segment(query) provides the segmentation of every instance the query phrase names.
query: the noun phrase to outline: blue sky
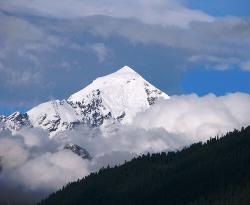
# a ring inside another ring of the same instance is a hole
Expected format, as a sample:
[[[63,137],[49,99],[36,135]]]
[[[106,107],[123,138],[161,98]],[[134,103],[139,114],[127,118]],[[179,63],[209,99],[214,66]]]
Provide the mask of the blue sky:
[[[201,96],[211,92],[217,95],[223,95],[227,93],[241,92],[250,93],[250,72],[242,71],[236,68],[233,68],[225,72],[226,71],[211,70],[207,70],[201,67],[202,68],[196,68],[191,71],[187,72],[183,77],[182,82],[181,82],[184,93],[194,92]]]
[[[207,1],[201,0],[188,0],[188,5],[192,8],[202,10],[212,15],[217,16],[229,16],[227,15],[236,16],[249,16],[250,14],[250,9],[249,11],[250,6],[250,2],[247,0],[211,0]]]
[[[7,115],[16,110],[25,111],[35,105],[48,100],[66,98],[72,93],[81,89],[97,77],[111,73],[125,65],[131,66],[150,82],[170,95],[196,93],[201,96],[212,92],[218,95],[223,95],[229,92],[243,92],[250,93],[250,27],[249,2],[245,0],[238,1],[226,0],[217,1],[171,0],[159,0],[155,1],[145,0],[134,1],[130,0],[125,1],[106,0],[102,1],[92,0],[79,1],[75,0],[56,0],[52,3],[48,0],[40,2],[32,0],[11,0],[0,3],[0,23],[2,28],[0,32],[0,91],[1,95],[0,104],[0,113]]]

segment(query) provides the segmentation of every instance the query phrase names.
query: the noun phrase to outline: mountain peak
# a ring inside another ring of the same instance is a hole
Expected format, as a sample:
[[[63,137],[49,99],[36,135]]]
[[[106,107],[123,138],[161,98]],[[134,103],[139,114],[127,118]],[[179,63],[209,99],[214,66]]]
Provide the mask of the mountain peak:
[[[127,66],[124,66],[117,71],[115,72],[120,73],[136,73],[136,71],[134,71],[131,67]]]
[[[124,66],[117,71],[108,75],[100,77],[95,80],[89,85],[83,89],[74,94],[69,97],[67,101],[73,106],[77,108],[79,114],[84,113],[84,115],[91,115],[98,116],[99,122],[91,122],[91,124],[102,124],[104,119],[110,119],[121,120],[125,123],[130,123],[137,112],[141,112],[147,109],[159,98],[167,99],[170,97],[152,85],[148,82],[134,70],[128,66]],[[93,116],[88,118],[92,120]]]

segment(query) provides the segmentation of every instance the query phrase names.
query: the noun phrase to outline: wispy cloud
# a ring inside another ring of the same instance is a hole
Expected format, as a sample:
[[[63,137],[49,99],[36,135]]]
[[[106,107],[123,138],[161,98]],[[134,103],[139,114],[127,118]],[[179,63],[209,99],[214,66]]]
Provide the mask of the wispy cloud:
[[[20,1],[14,0],[9,0],[11,1],[1,3],[1,7],[5,10],[14,12],[18,12],[36,14],[43,16],[49,16],[61,18],[75,18],[93,16],[108,16],[116,18],[135,18],[145,23],[149,24],[172,25],[186,27],[193,21],[202,21],[209,22],[213,21],[213,17],[210,16],[201,11],[189,9],[181,4],[179,1],[167,0],[158,0],[154,1],[146,0],[137,0],[139,1],[127,0],[126,2],[119,0],[118,1],[112,0],[103,0],[105,1],[91,0],[80,1],[74,0],[57,0],[52,2],[48,0],[43,1],[25,0]]]
[[[90,47],[96,54],[100,62],[103,62],[108,56],[110,52],[110,50],[104,45],[106,44],[100,43],[97,43],[90,45]]]
[[[246,61],[242,63],[241,62],[240,66],[243,70],[248,71],[250,71],[250,61]]]

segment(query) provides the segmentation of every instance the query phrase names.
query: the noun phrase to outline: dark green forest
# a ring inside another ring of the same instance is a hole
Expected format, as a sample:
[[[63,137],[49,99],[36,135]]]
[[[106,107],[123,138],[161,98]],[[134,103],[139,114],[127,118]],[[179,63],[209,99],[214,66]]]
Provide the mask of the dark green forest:
[[[216,137],[209,140],[205,143],[196,143],[180,151],[164,153],[151,154],[143,155],[121,165],[113,168],[108,167],[102,169],[97,173],[93,173],[81,180],[69,184],[57,192],[52,194],[46,199],[39,203],[39,205],[139,205],[211,205],[250,205],[250,126],[240,131],[236,130],[227,134],[221,138]]]

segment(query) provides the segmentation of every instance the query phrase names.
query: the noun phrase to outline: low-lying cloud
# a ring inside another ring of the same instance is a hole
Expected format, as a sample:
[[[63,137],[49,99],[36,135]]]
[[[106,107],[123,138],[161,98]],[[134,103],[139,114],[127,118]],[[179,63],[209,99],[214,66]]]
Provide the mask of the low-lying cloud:
[[[235,93],[218,97],[213,94],[210,94],[203,97],[200,97],[195,94],[179,96],[172,96],[170,100],[164,101],[160,101],[145,112],[138,114],[134,121],[135,125],[146,129],[150,129],[158,127],[161,127],[170,133],[182,134],[193,141],[203,140],[203,141],[210,137],[224,133],[234,129],[235,128],[239,129],[240,127],[250,125],[250,95],[242,93]]]
[[[179,149],[194,142],[201,141],[205,141],[211,137],[231,131],[235,128],[250,125],[250,95],[242,93],[236,93],[218,97],[212,94],[202,97],[195,95],[172,96],[170,100],[160,100],[149,109],[144,112],[138,114],[130,125],[113,124],[108,127],[92,129],[85,127],[79,127],[72,131],[63,132],[50,139],[47,132],[36,128],[30,129],[23,129],[14,134],[7,130],[0,131],[0,161],[2,169],[0,175],[0,191],[3,193],[14,193],[17,195],[16,200],[20,202],[27,202],[37,200],[49,193],[58,189],[69,182],[74,181],[87,175],[91,172],[96,171],[108,165],[112,166],[123,162],[143,153],[150,152],[158,152]],[[69,150],[63,149],[64,145],[70,143],[77,144],[88,151],[92,158],[91,160],[85,160]],[[10,201],[10,195],[2,195],[0,201]]]

